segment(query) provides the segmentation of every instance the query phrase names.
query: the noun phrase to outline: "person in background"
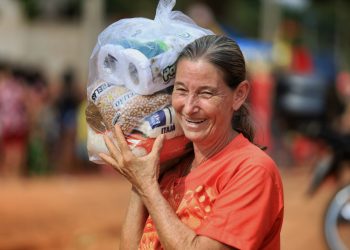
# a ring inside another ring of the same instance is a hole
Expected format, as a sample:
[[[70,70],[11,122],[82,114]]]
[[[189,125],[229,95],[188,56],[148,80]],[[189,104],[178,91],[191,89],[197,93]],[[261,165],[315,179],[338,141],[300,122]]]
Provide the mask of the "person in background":
[[[301,23],[295,19],[286,17],[281,23],[279,28],[276,33],[273,43],[272,54],[273,65],[276,71],[286,72],[290,72],[304,74],[309,74],[314,72],[314,68],[312,56],[310,50],[303,41],[303,29]]]
[[[28,153],[27,157],[28,173],[30,175],[46,175],[52,172],[52,167],[50,159],[50,150],[54,147],[51,143],[51,134],[57,130],[57,126],[55,120],[55,114],[54,114],[51,106],[49,88],[46,78],[40,70],[34,69],[29,69],[27,75],[27,82],[28,86],[27,93],[27,98],[30,103],[28,110],[30,125],[30,130],[28,144]]]
[[[13,68],[9,66],[4,66],[0,73],[0,130],[1,139],[0,170],[2,175],[8,177],[20,177],[24,172],[24,165],[27,155],[27,144],[29,127],[26,97],[25,92],[26,92],[24,80],[24,73],[21,69]]]
[[[152,151],[148,155],[138,158],[132,154],[119,127],[115,126],[116,146],[107,135],[105,141],[110,154],[100,154],[101,158],[126,177],[132,185],[130,203],[122,230],[120,249],[280,249],[280,234],[284,213],[283,190],[280,174],[274,161],[258,146],[254,144],[254,131],[249,121],[249,111],[245,102],[251,85],[246,79],[245,61],[239,46],[231,39],[225,36],[209,35],[196,40],[184,48],[177,61],[177,68],[172,98],[172,104],[185,135],[193,144],[194,152],[180,159],[179,163],[163,173],[159,165],[159,154],[162,148],[164,136],[159,136],[155,141]]]
[[[59,139],[57,143],[56,154],[60,154],[60,158],[57,162],[55,168],[58,173],[71,173],[76,171],[76,150],[75,146],[76,142],[77,117],[78,107],[81,99],[80,94],[78,87],[78,83],[75,77],[75,70],[69,68],[63,72],[62,77],[62,82],[61,91],[59,97],[56,101],[56,105],[55,105],[57,112],[59,128]]]
[[[188,15],[192,18],[195,23],[201,27],[208,29],[214,32],[215,34],[220,35],[224,35],[224,32],[225,33],[216,19],[214,14],[210,7],[206,4],[204,3],[198,2],[189,6],[188,10],[187,11]]]

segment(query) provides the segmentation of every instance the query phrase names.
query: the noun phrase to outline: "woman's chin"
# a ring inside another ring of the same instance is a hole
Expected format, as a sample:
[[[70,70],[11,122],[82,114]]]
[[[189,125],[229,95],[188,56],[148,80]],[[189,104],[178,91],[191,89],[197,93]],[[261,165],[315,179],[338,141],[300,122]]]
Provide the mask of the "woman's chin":
[[[203,133],[187,131],[184,131],[185,137],[194,143],[198,142],[202,142],[206,137]]]

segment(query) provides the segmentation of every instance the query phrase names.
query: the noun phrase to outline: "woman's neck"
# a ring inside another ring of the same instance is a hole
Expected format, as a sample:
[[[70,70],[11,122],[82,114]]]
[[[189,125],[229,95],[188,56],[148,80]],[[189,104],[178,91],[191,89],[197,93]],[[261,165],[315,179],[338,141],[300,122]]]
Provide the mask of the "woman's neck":
[[[192,170],[207,160],[220,151],[230,143],[238,134],[236,131],[232,130],[232,131],[222,139],[221,139],[209,144],[209,143],[202,144],[198,143],[193,143],[194,149],[194,158],[191,167]]]

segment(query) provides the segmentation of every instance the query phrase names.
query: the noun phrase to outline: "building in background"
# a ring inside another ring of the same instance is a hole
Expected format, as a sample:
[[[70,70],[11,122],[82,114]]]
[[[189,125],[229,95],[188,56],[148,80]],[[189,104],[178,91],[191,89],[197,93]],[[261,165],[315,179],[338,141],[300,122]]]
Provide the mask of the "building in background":
[[[56,82],[67,68],[74,68],[79,82],[85,83],[87,78],[88,59],[96,42],[97,35],[110,24],[120,19],[141,16],[153,19],[157,0],[135,0],[131,2],[126,0],[0,0],[0,61],[8,61],[17,64],[24,64],[44,69],[45,74],[49,77],[49,82]],[[306,0],[252,0],[248,1],[240,0],[235,1],[223,0],[218,4],[216,0],[202,0],[212,11],[217,20],[219,25],[237,36],[263,40],[271,42],[284,13],[288,12],[297,13],[299,19],[306,31],[305,35],[309,45],[316,51],[335,50],[334,55],[344,69],[349,70],[350,60],[349,38],[350,34],[347,30],[349,3],[343,0],[331,1],[327,0],[318,1]],[[197,0],[177,0],[175,9],[184,11]]]
[[[103,16],[103,7],[104,1],[96,0],[74,1],[63,1],[59,0],[45,1],[38,0],[34,1],[26,1],[0,0],[0,61],[5,61],[16,65],[36,67],[42,69],[44,73],[48,76],[50,82],[55,82],[59,81],[62,74],[68,68],[74,69],[80,82],[84,83],[87,79],[88,59],[96,42],[96,37],[102,30],[104,25]],[[80,6],[81,10],[77,12],[72,11],[74,6],[70,6],[68,2],[80,4],[74,7],[76,8]]]

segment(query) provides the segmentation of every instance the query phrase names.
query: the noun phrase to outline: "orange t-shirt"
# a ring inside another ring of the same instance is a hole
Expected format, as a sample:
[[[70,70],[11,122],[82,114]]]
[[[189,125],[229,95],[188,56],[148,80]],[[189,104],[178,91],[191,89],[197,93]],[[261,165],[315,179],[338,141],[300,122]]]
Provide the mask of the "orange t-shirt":
[[[191,162],[190,158],[185,159],[175,168],[164,176],[161,181],[160,186],[162,193],[176,213],[180,220],[195,231],[198,235],[202,235],[239,249],[280,249],[280,234],[283,218],[283,189],[279,172],[274,162],[267,154],[247,140],[241,133],[222,150],[205,162],[200,165],[186,176],[181,177],[181,175]],[[146,222],[143,235],[140,242],[139,249],[162,249],[156,229],[150,216]]]

